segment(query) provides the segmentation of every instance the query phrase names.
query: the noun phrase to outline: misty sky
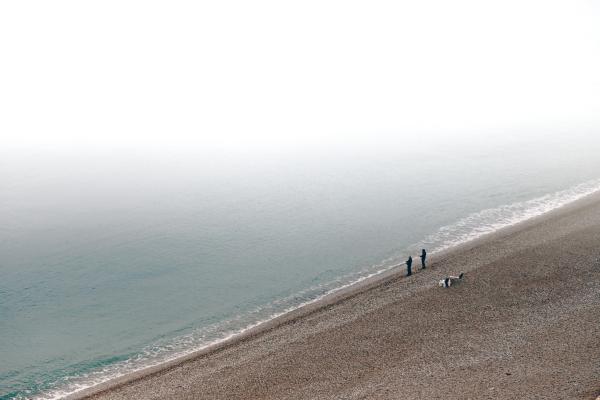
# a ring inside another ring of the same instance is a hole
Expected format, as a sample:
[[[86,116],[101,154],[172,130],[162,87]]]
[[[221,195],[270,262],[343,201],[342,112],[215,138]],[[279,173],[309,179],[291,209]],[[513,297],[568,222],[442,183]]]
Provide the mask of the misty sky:
[[[414,138],[437,138],[457,134],[492,135],[508,130],[594,130],[600,126],[600,3],[591,1],[320,1],[216,1],[208,2],[164,1],[22,1],[0,2],[0,109],[0,134],[3,147],[75,149],[94,146],[201,147],[213,144],[242,147],[263,146],[300,146],[307,143],[335,143],[341,141],[397,140],[417,143]]]

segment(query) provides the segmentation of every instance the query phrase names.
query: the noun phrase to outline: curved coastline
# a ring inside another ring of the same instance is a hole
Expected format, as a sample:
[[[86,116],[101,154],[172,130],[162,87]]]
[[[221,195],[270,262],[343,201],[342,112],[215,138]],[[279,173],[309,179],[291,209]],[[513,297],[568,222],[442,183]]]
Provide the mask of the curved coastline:
[[[380,274],[372,276],[357,283],[340,289],[269,320],[251,327],[243,332],[179,358],[154,366],[142,369],[85,389],[63,397],[70,400],[90,398],[153,376],[159,375],[180,366],[236,346],[284,326],[293,323],[334,305],[341,303],[361,294],[402,278],[402,268],[394,267]],[[569,214],[600,202],[600,193],[596,192],[582,198],[545,213],[455,246],[431,255],[431,262],[439,265],[448,257],[465,252],[489,242],[500,241],[504,238],[534,226]],[[427,284],[414,285],[413,292],[426,289],[431,287],[431,282]],[[427,281],[434,281],[433,277]],[[424,275],[431,271],[425,271]]]

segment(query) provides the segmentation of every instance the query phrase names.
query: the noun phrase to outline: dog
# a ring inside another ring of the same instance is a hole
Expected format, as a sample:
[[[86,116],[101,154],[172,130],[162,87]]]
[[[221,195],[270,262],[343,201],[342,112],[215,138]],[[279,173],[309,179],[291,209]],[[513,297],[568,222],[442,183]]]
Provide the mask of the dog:
[[[462,272],[457,276],[450,276],[443,279],[438,282],[440,283],[438,283],[440,287],[449,288],[455,281],[459,281],[463,279],[464,273]]]

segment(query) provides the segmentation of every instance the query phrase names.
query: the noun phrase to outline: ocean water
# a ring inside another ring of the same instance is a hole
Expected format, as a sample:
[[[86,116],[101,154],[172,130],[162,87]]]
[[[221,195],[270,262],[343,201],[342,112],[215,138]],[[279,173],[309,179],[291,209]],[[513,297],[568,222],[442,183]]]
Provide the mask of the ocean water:
[[[400,263],[424,245],[432,253],[546,212],[600,190],[600,145],[593,135],[565,135],[552,140],[541,135],[530,139],[518,137],[506,142],[484,140],[437,147],[407,149],[397,145],[356,148],[348,151],[306,150],[295,153],[238,154],[199,152],[145,154],[134,149],[89,154],[29,152],[5,154],[0,165],[0,399],[54,399],[129,372],[184,355]]]

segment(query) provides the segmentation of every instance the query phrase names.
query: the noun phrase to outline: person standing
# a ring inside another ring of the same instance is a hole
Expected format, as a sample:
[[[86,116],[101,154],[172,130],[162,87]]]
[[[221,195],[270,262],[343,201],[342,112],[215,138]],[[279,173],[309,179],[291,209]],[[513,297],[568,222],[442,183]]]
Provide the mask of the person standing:
[[[421,262],[422,266],[421,269],[425,269],[426,267],[426,258],[427,254],[425,249],[422,249],[422,252],[420,258],[421,258]]]
[[[412,256],[409,256],[408,260],[406,261],[407,269],[407,276],[411,276],[412,274]]]

